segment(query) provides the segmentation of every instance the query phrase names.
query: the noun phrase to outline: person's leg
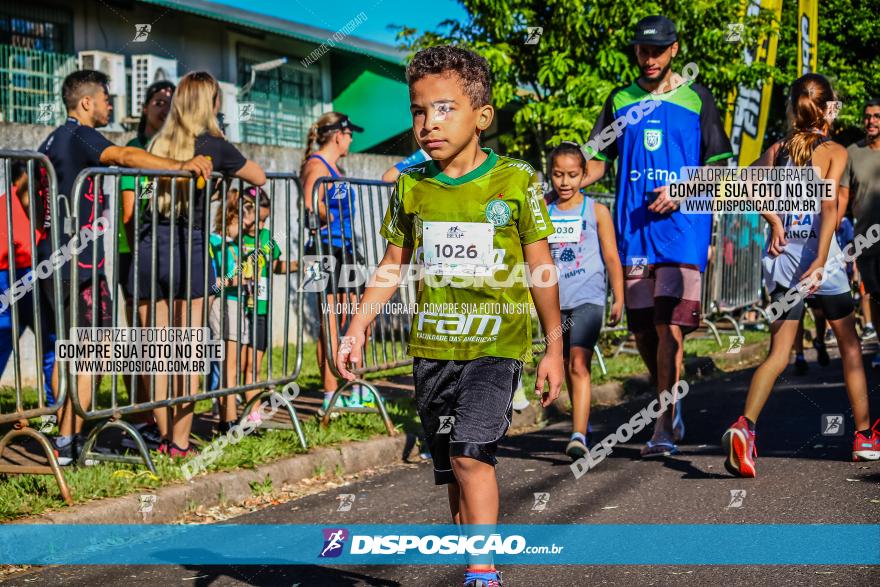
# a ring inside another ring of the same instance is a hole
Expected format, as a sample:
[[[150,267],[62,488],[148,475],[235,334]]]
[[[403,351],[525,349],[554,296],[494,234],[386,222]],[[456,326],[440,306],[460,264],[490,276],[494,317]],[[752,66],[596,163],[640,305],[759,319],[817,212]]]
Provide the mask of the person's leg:
[[[847,393],[852,410],[857,431],[867,431],[871,427],[867,389],[867,385],[862,358],[860,341],[855,328],[855,319],[853,313],[843,318],[829,321],[838,341],[838,346],[842,362]]]
[[[148,327],[167,328],[169,324],[169,307],[167,301],[161,298],[156,300],[155,316],[150,315],[150,301],[142,301],[138,303],[139,327]],[[161,401],[168,398],[169,377],[165,374],[143,375],[141,385],[145,398],[149,399],[151,385],[154,386],[154,401]],[[169,438],[171,412],[169,408],[155,408],[152,413],[162,438]]]
[[[325,357],[326,353],[326,345],[324,333],[324,320],[329,321],[330,339],[331,346],[335,355],[336,349],[337,327],[337,319],[333,312],[335,312],[335,305],[339,300],[337,295],[333,294],[326,295],[326,302],[331,309],[326,314],[322,313],[318,346],[317,351],[318,361],[322,379],[322,383],[325,394],[334,392],[338,386],[338,382],[332,371],[329,362],[333,357]]]
[[[649,372],[653,384],[657,382],[657,353],[658,341],[657,334],[654,324],[654,308],[655,270],[653,266],[645,267],[625,267],[625,305],[628,329],[633,333],[639,353]]]
[[[655,386],[657,383],[657,363],[659,339],[656,329],[652,326],[649,330],[634,333],[637,348],[641,357],[647,368],[652,382]]]
[[[798,320],[778,320],[771,325],[771,343],[768,356],[756,370],[753,375],[746,400],[743,415],[754,424],[757,420],[771,392],[776,381],[788,364],[790,354],[798,328]]]
[[[96,281],[86,282],[79,284],[72,303],[78,304],[78,327],[112,327],[112,319],[110,314],[111,300],[109,290],[106,279],[99,275]],[[77,397],[81,408],[86,411],[90,408],[93,391],[100,387],[101,375],[80,374],[76,378]],[[68,437],[74,434],[78,434],[82,431],[84,423],[83,419],[76,415],[71,400],[60,411],[59,434],[64,437]]]
[[[866,331],[869,328],[873,329],[874,327],[872,320],[872,305],[871,301],[872,299],[869,293],[863,292],[860,299],[860,306]]]
[[[499,494],[494,465],[470,457],[459,456],[451,458],[453,471],[460,491],[459,510],[461,524],[470,525],[493,525],[497,523],[499,510]],[[491,564],[484,568],[493,568]]]
[[[179,448],[185,450],[189,448],[194,409],[194,403],[184,403],[174,407],[173,419],[172,442]],[[202,326],[202,307],[204,298],[191,299],[191,320],[187,314],[187,305],[185,300],[175,300],[175,326],[197,328]],[[179,388],[175,394],[190,394],[198,393],[200,374],[177,376]],[[185,385],[188,378],[189,386]]]
[[[227,340],[225,343],[225,354],[222,385],[224,388],[237,386],[236,374],[238,369],[237,356],[237,342]],[[227,395],[220,398],[220,421],[224,423],[231,423],[236,421],[237,415],[235,395]]]
[[[461,517],[461,506],[460,502],[461,498],[461,491],[459,485],[455,482],[447,484],[448,498],[450,510],[453,521],[453,523],[459,526],[463,523]]]
[[[683,362],[683,342],[684,336],[680,326],[668,324],[657,324],[658,341],[657,362],[657,392],[659,397],[662,392],[672,390],[674,385],[679,381]],[[673,405],[656,419],[652,439],[653,443],[673,443],[673,420],[675,405]]]
[[[820,306],[813,309],[813,315],[815,320],[816,330],[816,340],[823,341],[825,340],[827,328],[827,323],[825,315]]]
[[[701,319],[701,298],[702,276],[698,267],[684,264],[664,264],[656,267],[654,272],[653,309],[653,321],[657,336],[657,387],[658,399],[665,392],[672,392],[682,375],[684,350],[684,336],[699,327]],[[684,424],[682,419],[680,402],[676,402],[655,421],[653,437],[642,451],[642,456],[655,456],[668,454],[675,450],[675,445],[684,437]]]
[[[571,383],[569,389],[572,405],[572,431],[586,437],[589,418],[590,408],[591,362],[593,350],[575,346],[570,349],[570,354],[566,364],[568,377]]]
[[[804,346],[803,342],[804,330],[804,317],[803,315],[798,323],[798,329],[796,337],[794,341],[793,347],[797,357],[803,359],[804,355]]]

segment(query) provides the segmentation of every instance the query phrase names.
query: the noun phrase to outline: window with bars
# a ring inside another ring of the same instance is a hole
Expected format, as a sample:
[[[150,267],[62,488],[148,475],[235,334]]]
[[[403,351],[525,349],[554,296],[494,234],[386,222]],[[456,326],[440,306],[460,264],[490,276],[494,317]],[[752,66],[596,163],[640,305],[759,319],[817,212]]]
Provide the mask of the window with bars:
[[[0,9],[0,44],[14,47],[56,53],[61,53],[69,50],[71,18],[69,14],[59,13],[57,9],[50,9],[37,6],[16,6],[8,5]]]
[[[322,104],[320,66],[316,64],[306,68],[297,63],[288,63],[270,71],[257,73],[254,85],[238,102],[253,103],[250,118],[240,124],[241,140],[245,142],[303,148],[306,142],[309,129]],[[246,47],[239,47],[238,64],[238,78],[242,84],[250,79],[250,65],[278,58],[278,54],[269,54]]]

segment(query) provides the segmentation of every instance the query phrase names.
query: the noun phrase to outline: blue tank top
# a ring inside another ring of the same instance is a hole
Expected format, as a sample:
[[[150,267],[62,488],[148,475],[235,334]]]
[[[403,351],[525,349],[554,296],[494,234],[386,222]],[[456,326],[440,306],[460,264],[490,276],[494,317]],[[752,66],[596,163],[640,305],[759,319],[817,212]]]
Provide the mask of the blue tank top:
[[[332,215],[332,220],[325,226],[320,229],[322,243],[327,244],[332,243],[333,248],[340,248],[345,247],[348,251],[352,251],[352,220],[354,216],[354,205],[356,194],[353,188],[346,183],[335,183],[326,190],[325,197],[325,205],[327,209],[328,215]],[[341,177],[321,155],[313,154],[308,159],[317,158],[326,166],[332,178],[336,179]]]
[[[574,217],[580,219],[580,239],[576,242],[555,242],[550,244],[551,254],[559,271],[560,309],[569,310],[586,303],[604,306],[606,298],[606,274],[599,241],[593,199],[585,196],[581,207],[568,210],[560,210],[555,202],[547,206],[551,221],[555,218]]]
[[[787,243],[779,256],[772,257],[766,249],[762,261],[762,265],[766,288],[771,292],[778,286],[790,288],[798,284],[802,276],[816,259],[818,255],[819,235],[823,219],[821,213],[786,214],[778,215],[783,223]],[[834,295],[850,292],[850,287],[846,269],[835,261],[841,250],[836,238],[832,238],[825,268],[825,279],[814,294],[819,295]],[[792,162],[781,150],[777,162],[777,166],[793,166]],[[804,165],[812,166],[812,159]],[[824,138],[819,144],[831,139]]]

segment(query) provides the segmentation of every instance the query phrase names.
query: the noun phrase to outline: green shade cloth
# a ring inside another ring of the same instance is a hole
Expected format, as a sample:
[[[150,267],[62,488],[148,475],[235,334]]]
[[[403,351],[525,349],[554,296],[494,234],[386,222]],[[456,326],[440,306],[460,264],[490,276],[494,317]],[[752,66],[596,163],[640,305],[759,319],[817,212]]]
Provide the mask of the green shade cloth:
[[[364,71],[333,100],[333,110],[348,115],[352,122],[364,128],[364,133],[355,133],[351,152],[362,152],[411,128],[412,120],[409,108],[409,90],[405,83],[393,80],[370,71]]]

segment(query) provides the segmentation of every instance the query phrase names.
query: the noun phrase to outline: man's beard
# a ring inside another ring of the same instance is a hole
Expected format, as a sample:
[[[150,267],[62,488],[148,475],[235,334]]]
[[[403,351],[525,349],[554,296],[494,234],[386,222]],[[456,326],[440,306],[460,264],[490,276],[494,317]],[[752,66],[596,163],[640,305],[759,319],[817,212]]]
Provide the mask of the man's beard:
[[[643,68],[640,68],[642,75],[642,80],[649,82],[656,82],[662,80],[667,74],[671,68],[671,61],[664,67],[663,67],[657,75],[653,77],[648,77],[645,73]]]

